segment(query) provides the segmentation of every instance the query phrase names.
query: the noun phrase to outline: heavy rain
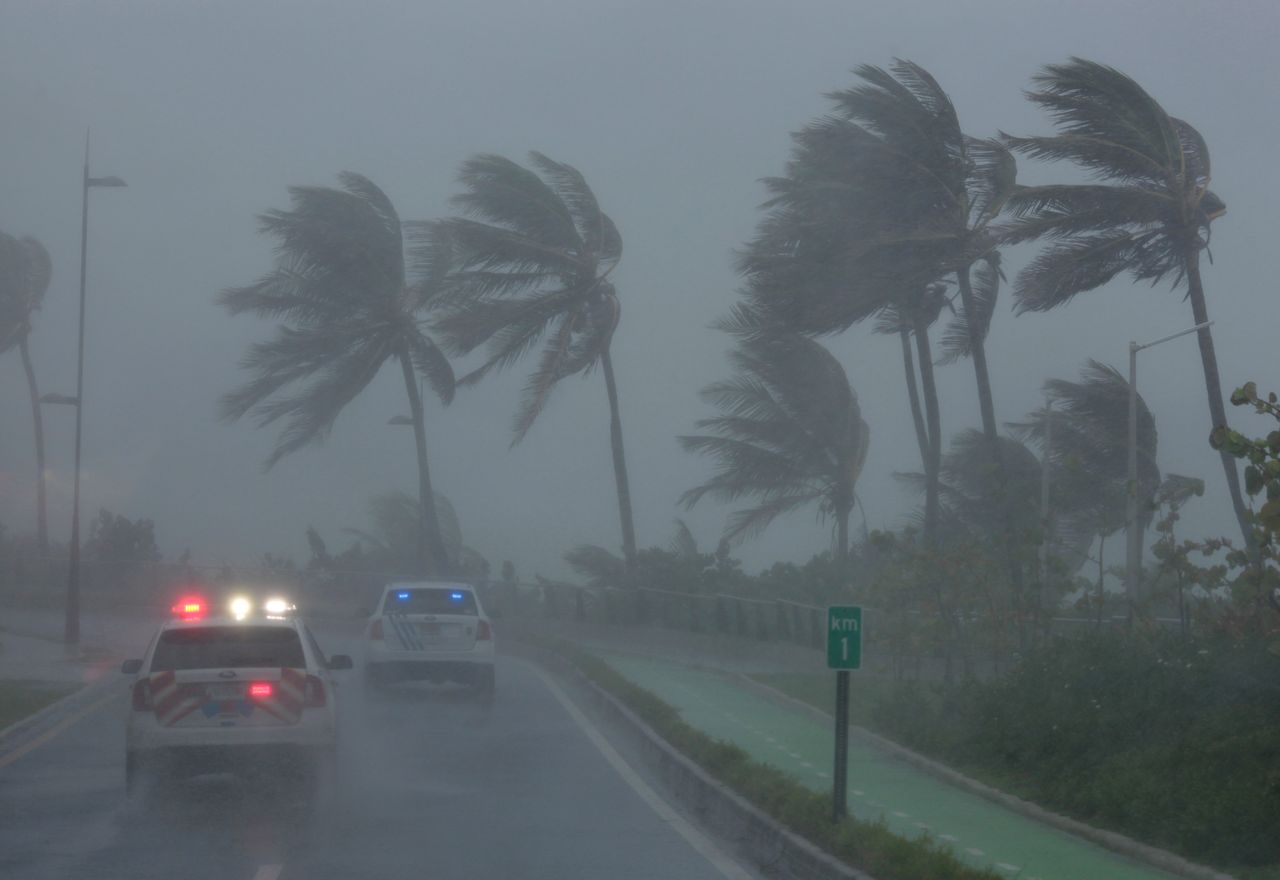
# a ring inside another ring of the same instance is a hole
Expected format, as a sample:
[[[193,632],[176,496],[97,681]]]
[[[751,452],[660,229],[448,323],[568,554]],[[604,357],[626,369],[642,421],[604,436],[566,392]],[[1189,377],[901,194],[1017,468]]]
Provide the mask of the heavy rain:
[[[1269,253],[1280,178],[1272,167],[1280,9],[1262,0],[792,2],[225,2],[5,0],[0,9],[0,878],[874,878],[878,880],[1280,880],[1280,386]]]

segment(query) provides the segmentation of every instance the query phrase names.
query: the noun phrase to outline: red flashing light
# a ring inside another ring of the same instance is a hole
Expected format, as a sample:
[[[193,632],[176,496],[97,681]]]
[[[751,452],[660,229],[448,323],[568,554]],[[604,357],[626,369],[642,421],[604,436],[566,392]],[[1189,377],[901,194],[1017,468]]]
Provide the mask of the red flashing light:
[[[205,601],[198,597],[184,597],[172,606],[171,613],[180,619],[185,621],[202,619],[207,611]]]
[[[274,692],[274,686],[269,682],[254,682],[249,685],[249,696],[255,698],[269,698],[273,696]]]
[[[479,620],[478,622],[476,634],[476,640],[490,640],[492,637],[491,627],[489,622],[485,620]]]

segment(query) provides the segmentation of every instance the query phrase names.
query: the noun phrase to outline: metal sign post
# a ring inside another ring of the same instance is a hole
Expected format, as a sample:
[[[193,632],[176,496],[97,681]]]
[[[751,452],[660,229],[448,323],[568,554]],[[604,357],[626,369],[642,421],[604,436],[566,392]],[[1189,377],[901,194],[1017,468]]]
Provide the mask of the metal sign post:
[[[836,693],[833,780],[833,821],[838,821],[847,815],[849,686],[849,670],[861,668],[862,608],[857,606],[830,606],[827,617],[827,667],[836,671]]]

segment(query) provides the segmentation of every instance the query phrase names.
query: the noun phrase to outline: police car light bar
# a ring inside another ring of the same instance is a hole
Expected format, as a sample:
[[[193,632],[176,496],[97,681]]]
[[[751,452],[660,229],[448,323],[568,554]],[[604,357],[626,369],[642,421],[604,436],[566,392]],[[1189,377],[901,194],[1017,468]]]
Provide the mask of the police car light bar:
[[[171,613],[183,621],[203,619],[207,610],[206,604],[202,598],[194,596],[184,596],[171,607]]]

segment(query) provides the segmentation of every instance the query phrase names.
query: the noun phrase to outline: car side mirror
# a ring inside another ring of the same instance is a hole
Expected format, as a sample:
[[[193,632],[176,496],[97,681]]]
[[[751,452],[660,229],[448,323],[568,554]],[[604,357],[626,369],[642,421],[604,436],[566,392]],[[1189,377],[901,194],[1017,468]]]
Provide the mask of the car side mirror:
[[[121,672],[124,674],[135,674],[139,672],[142,667],[142,659],[127,659],[121,663]]]
[[[353,668],[354,664],[352,659],[349,655],[341,654],[335,654],[330,656],[327,663],[327,669],[332,670],[349,670]]]

